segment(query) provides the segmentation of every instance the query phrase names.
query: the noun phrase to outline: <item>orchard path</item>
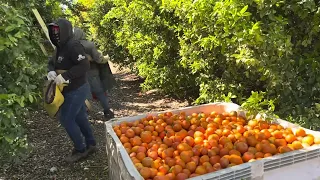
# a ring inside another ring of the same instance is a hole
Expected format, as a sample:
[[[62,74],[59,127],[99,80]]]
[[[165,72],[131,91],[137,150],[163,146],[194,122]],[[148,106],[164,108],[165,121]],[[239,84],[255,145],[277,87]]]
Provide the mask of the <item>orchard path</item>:
[[[96,102],[92,102],[94,109],[90,114],[90,120],[92,123],[95,135],[97,139],[99,151],[87,159],[74,164],[75,165],[68,165],[63,162],[65,155],[68,154],[72,147],[68,137],[64,130],[55,119],[50,119],[44,111],[40,111],[32,112],[30,116],[27,120],[27,132],[29,143],[33,148],[33,151],[30,155],[21,165],[9,167],[0,171],[0,180],[19,179],[31,180],[46,179],[73,179],[77,180],[84,179],[108,179],[108,167],[106,159],[105,146],[105,128],[102,121],[101,108]],[[142,94],[139,84],[139,78],[131,73],[127,70],[121,70],[111,63],[112,71],[117,80],[118,86],[110,94],[110,103],[115,112],[116,117],[132,116],[141,113],[152,111],[159,111],[186,106],[188,102],[182,102],[160,95],[155,91],[150,91]]]

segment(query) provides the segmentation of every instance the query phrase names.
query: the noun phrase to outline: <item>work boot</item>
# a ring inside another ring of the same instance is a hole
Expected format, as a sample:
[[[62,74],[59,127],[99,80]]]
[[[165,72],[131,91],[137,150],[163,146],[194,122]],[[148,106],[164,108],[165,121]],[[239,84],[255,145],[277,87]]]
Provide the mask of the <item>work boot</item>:
[[[74,149],[71,154],[72,155],[68,155],[70,156],[66,157],[65,161],[68,163],[74,163],[78,161],[87,157],[88,156],[88,152],[86,149],[84,152],[80,152]]]
[[[107,110],[105,110],[104,113],[104,117],[108,120],[112,119],[113,117],[114,119],[114,113],[109,109]]]
[[[88,155],[90,155],[98,151],[98,147],[97,149],[96,145],[88,145],[87,147],[87,151]]]

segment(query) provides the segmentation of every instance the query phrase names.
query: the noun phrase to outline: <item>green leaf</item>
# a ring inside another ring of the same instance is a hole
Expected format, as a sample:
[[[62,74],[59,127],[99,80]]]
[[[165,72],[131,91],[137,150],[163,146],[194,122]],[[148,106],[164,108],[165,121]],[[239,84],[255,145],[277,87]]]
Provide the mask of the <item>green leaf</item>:
[[[10,32],[16,28],[16,26],[14,25],[13,25],[6,27],[5,30],[6,33]]]
[[[244,14],[242,13],[246,12],[247,8],[248,10],[248,5],[245,6],[241,9],[240,14]]]
[[[32,104],[34,99],[33,97],[30,93],[29,96],[29,100]]]

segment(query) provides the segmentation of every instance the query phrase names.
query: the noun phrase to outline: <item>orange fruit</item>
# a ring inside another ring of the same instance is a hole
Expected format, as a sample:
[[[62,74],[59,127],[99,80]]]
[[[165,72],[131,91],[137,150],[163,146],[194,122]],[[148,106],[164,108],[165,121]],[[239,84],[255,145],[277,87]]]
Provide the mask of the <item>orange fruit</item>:
[[[177,150],[181,153],[183,151],[187,151],[192,150],[191,146],[190,146],[186,143],[182,143],[177,146]]]
[[[288,134],[285,138],[286,141],[290,144],[297,139],[296,138],[293,134]]]
[[[176,160],[175,164],[181,166],[183,168],[187,167],[186,166],[186,164],[183,160],[179,159],[176,159]]]
[[[152,133],[149,131],[143,131],[140,136],[141,136],[141,138],[142,142],[146,143],[150,143],[152,140]]]
[[[220,156],[219,155],[215,155],[215,156],[210,157],[209,161],[211,164],[212,165],[213,165],[220,162]]]
[[[284,153],[292,151],[292,149],[287,146],[281,146],[280,145],[279,150],[280,153]]]
[[[302,137],[306,136],[306,133],[304,129],[300,128],[298,129],[297,129],[295,133],[296,133],[296,136],[301,136]]]
[[[275,140],[274,144],[278,147],[282,146],[286,146],[287,145],[287,141],[284,139],[275,139]]]
[[[229,159],[230,163],[232,163],[238,165],[243,163],[243,161],[241,157],[233,154],[234,155],[230,155]]]
[[[315,137],[314,140],[314,144],[320,144],[320,137]]]
[[[255,155],[255,158],[263,158],[265,154],[261,152],[257,152]]]
[[[232,154],[236,155],[241,156],[241,153],[238,151],[234,149],[233,149],[229,151],[229,155],[233,155]]]
[[[299,141],[294,141],[293,143],[292,141],[292,145],[294,149],[295,150],[302,149],[303,147],[301,142]]]
[[[181,124],[177,123],[173,126],[173,130],[176,132],[179,132],[182,128]]]
[[[184,180],[188,178],[189,176],[187,174],[183,173],[179,173],[179,175],[178,173],[175,179],[178,180]]]
[[[208,173],[207,172],[205,167],[203,166],[197,166],[196,170],[195,171],[196,174],[201,175]]]
[[[308,136],[310,135],[306,136],[302,139],[302,143],[303,143],[307,144],[311,146],[314,142],[314,137],[312,136]]]
[[[182,160],[186,163],[190,162],[191,160],[192,155],[193,157],[193,152],[191,151],[184,151],[182,152],[181,152],[180,156]]]
[[[224,157],[223,157],[221,158],[220,158],[219,162],[221,166],[221,168],[225,168],[228,167],[229,163],[230,163],[228,158]]]
[[[188,162],[186,165],[186,167],[191,173],[195,172],[197,165],[195,162],[191,161],[192,162]]]
[[[246,143],[242,142],[239,142],[235,144],[235,149],[239,151],[239,152],[243,154],[244,153],[248,151],[248,145]]]
[[[151,177],[152,173],[150,169],[146,167],[142,167],[139,172],[140,172],[140,175],[145,179],[147,179]]]
[[[204,155],[200,157],[200,163],[202,164],[206,162],[209,162],[210,158],[208,157],[210,156]]]
[[[153,159],[149,157],[145,157],[141,162],[142,163],[144,167],[151,167],[153,164]]]

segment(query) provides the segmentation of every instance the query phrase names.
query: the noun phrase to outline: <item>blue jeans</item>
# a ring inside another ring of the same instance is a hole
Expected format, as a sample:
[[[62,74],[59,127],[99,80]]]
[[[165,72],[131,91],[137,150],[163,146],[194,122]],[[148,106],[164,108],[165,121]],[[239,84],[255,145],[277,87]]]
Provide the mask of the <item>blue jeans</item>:
[[[104,94],[105,92],[102,86],[102,84],[99,76],[97,75],[90,75],[89,74],[88,79],[90,86],[90,90],[95,94],[101,105],[105,111],[109,109],[110,109],[108,101],[108,97]],[[91,97],[91,93],[90,93],[90,94]]]
[[[86,95],[89,89],[89,84],[87,83],[77,89],[73,91],[64,94],[64,102],[60,110],[60,122],[65,129],[74,144],[75,149],[79,151],[85,150],[86,146],[93,145],[97,145],[91,128],[90,122],[89,124],[85,103]],[[83,137],[83,135],[85,139],[85,143]]]

